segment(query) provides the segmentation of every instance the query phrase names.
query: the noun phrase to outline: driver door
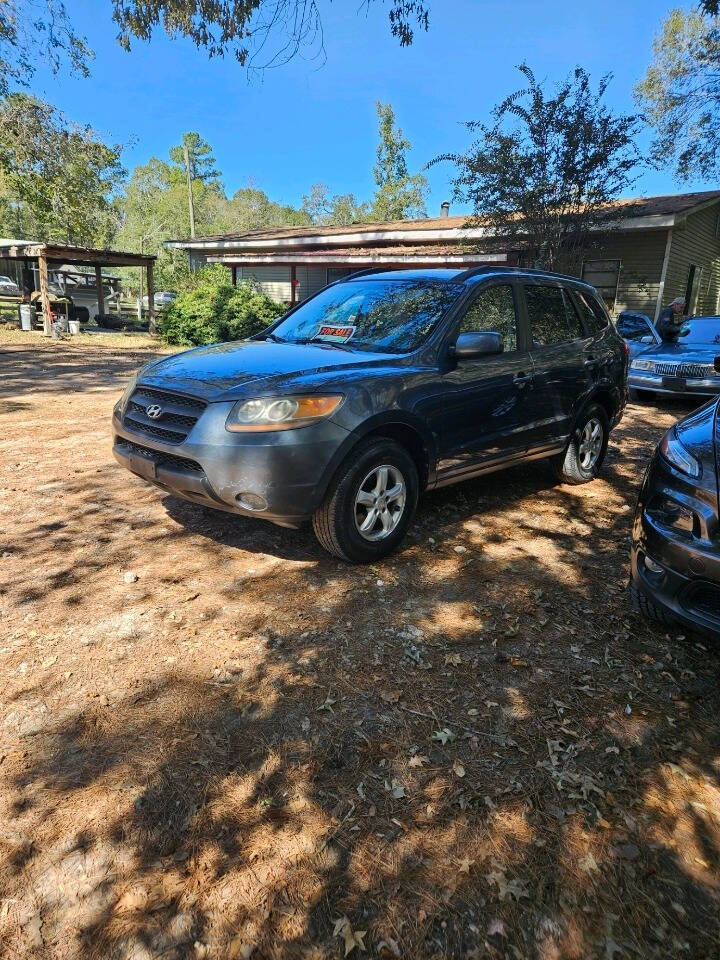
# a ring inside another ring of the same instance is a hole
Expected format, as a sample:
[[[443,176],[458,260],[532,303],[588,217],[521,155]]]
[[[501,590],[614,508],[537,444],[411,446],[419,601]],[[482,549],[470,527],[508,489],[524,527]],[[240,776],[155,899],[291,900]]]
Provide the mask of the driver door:
[[[484,466],[520,455],[528,448],[530,426],[532,418],[533,364],[518,325],[517,294],[515,285],[507,280],[484,284],[461,316],[450,343],[454,344],[459,334],[469,332],[494,331],[501,334],[504,348],[502,353],[458,360],[453,369],[444,375],[445,393],[438,473],[439,482],[481,470]]]

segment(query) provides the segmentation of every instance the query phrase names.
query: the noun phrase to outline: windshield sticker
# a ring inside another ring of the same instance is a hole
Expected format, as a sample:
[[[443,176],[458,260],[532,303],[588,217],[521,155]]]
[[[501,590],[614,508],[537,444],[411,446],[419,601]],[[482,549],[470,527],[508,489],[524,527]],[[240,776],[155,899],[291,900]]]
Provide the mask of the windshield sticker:
[[[319,341],[342,343],[349,341],[353,336],[356,330],[356,326],[344,326],[322,325],[312,339]]]

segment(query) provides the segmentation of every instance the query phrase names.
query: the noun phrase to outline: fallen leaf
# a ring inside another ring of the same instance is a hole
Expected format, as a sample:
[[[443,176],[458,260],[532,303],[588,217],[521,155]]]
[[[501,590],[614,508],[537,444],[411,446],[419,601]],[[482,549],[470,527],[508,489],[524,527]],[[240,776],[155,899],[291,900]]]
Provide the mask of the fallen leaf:
[[[578,861],[578,866],[587,873],[596,872],[600,870],[597,862],[592,854],[589,853]]]
[[[453,771],[458,778],[463,778],[466,772],[464,766],[457,759],[453,765]]]
[[[475,861],[467,858],[463,858],[459,863],[459,873],[470,874],[470,868],[474,865]]]
[[[487,930],[487,935],[490,936],[494,935],[505,936],[505,929],[502,919],[496,918],[489,923]]]
[[[347,916],[343,916],[335,921],[333,935],[344,939],[345,950],[344,955],[347,957],[351,952],[357,948],[366,953],[364,941],[367,931],[363,930],[353,931],[351,924]]]
[[[400,699],[402,694],[402,690],[395,690],[393,691],[381,692],[380,696],[382,700],[388,703],[397,703]]]
[[[455,739],[454,733],[446,727],[432,733],[432,739],[438,741],[443,745],[446,745],[451,740]]]
[[[444,661],[445,665],[459,666],[463,663],[461,656],[458,654],[449,654],[445,656]]]
[[[429,763],[429,759],[427,756],[416,754],[410,758],[408,762],[408,766],[412,768],[418,767],[422,767],[424,764]]]

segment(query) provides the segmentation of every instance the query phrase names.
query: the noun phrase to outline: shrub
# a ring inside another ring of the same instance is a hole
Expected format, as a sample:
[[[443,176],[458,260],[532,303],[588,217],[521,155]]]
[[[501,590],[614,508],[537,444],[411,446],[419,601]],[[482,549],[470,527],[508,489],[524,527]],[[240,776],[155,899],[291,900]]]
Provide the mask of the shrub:
[[[200,271],[192,287],[181,294],[158,320],[158,327],[161,334],[168,343],[189,346],[244,339],[260,332],[285,312],[286,308],[266,295],[250,282],[244,281],[236,287],[231,284],[225,268],[211,268]]]

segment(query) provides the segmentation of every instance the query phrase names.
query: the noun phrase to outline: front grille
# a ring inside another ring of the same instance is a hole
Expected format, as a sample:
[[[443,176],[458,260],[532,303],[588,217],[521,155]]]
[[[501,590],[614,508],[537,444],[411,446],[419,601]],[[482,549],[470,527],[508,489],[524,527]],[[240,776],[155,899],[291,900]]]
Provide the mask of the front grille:
[[[123,452],[130,453],[134,453],[146,457],[155,461],[158,466],[164,466],[185,471],[203,473],[203,469],[199,463],[193,460],[175,455],[169,454],[128,441],[121,437],[117,437],[116,444]]]
[[[696,363],[686,362],[656,362],[654,370],[658,375],[667,376],[672,376],[684,378],[695,378],[702,379],[716,376],[716,371],[713,364]]]
[[[707,583],[694,585],[688,592],[683,602],[683,606],[690,611],[696,612],[706,617],[720,622],[720,587]]]
[[[139,386],[133,393],[127,405],[123,419],[123,424],[127,429],[174,444],[180,444],[185,440],[206,407],[206,403],[199,399],[157,389]],[[156,418],[147,417],[146,409],[152,405],[159,405],[163,412]]]

